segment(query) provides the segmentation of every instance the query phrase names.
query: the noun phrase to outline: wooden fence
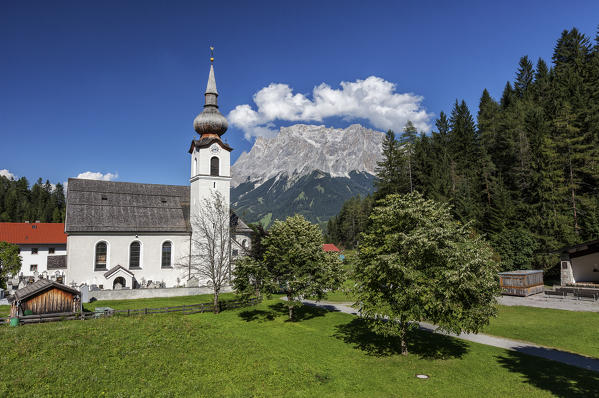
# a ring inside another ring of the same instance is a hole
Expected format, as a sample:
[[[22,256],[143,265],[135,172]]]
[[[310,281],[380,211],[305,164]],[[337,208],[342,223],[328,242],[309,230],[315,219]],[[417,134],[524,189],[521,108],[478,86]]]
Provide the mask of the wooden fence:
[[[36,323],[41,323],[68,320],[85,320],[103,317],[120,316],[129,316],[179,312],[185,315],[208,312],[214,312],[214,304],[210,303],[195,304],[155,308],[126,309],[91,312],[72,312],[56,313],[22,316],[18,317],[20,325]],[[219,303],[220,311],[252,306],[257,304],[262,300],[255,298],[244,301],[223,301]],[[11,322],[8,316],[7,318],[0,318],[0,325]]]

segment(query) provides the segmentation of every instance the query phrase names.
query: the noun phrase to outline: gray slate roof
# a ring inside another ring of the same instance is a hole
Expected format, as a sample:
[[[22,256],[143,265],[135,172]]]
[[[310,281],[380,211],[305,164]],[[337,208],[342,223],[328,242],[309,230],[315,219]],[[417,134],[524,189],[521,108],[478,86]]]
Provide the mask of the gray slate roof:
[[[68,182],[65,233],[82,232],[191,232],[189,220],[189,200],[190,192],[188,186],[184,186],[149,184],[78,179],[70,178]]]
[[[75,289],[69,287],[65,285],[46,279],[39,279],[39,280],[16,291],[13,297],[13,301],[21,301],[36,294],[54,287],[59,289],[65,291],[78,295],[81,293]]]
[[[47,257],[47,269],[50,270],[67,268],[67,264],[66,263],[67,256],[65,255],[52,255]]]
[[[219,138],[210,137],[197,139],[192,140],[190,148],[188,152],[191,153],[193,152],[194,148],[203,148],[208,147],[212,145],[212,143],[216,143],[226,150],[230,152],[233,150],[228,144],[223,142]]]
[[[240,233],[243,232],[248,232],[248,233],[252,232],[252,229],[247,226],[244,222],[235,212],[231,211],[230,214],[230,228],[235,231]]]

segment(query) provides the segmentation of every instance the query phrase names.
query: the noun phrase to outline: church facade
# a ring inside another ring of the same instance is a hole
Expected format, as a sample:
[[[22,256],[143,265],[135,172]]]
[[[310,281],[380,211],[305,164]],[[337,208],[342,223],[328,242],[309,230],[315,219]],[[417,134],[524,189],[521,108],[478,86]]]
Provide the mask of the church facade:
[[[188,150],[191,163],[190,186],[182,186],[74,179],[68,180],[65,231],[67,235],[67,262],[65,282],[75,285],[87,284],[106,289],[133,288],[152,286],[171,287],[189,285],[190,273],[192,259],[199,257],[197,245],[192,244],[198,233],[193,220],[202,212],[202,206],[216,194],[222,198],[228,210],[230,205],[230,182],[231,178],[230,155],[232,149],[221,138],[228,128],[227,120],[218,110],[218,98],[213,65],[211,64],[205,96],[204,110],[194,119],[194,129],[200,136],[193,140]],[[229,225],[231,238],[230,253],[232,258],[244,255],[251,247],[251,230],[231,211]],[[206,285],[208,280],[194,280],[199,285]]]

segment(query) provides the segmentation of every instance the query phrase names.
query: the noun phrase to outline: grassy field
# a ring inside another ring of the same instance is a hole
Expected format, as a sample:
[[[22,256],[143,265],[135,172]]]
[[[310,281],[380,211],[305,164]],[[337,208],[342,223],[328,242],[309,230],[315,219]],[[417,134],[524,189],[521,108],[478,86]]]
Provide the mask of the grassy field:
[[[8,305],[0,305],[0,317],[4,317],[9,315],[10,311],[10,306]]]
[[[499,306],[499,313],[497,318],[492,319],[489,326],[482,332],[494,335],[532,342],[551,347],[558,348],[590,356],[599,358],[599,313],[558,310],[516,306]]]
[[[397,341],[377,337],[369,332],[361,321],[349,315],[308,307],[299,311],[301,322],[286,322],[286,308],[276,299],[254,307],[214,314],[169,314],[114,318],[22,326],[16,328],[0,327],[0,350],[3,354],[3,363],[0,369],[0,396],[212,396],[375,397],[498,397],[515,396],[538,397],[552,396],[593,397],[599,393],[599,374],[516,353],[423,332],[416,334],[410,348],[412,353],[406,357],[399,356]],[[429,380],[416,379],[417,372],[431,375]]]

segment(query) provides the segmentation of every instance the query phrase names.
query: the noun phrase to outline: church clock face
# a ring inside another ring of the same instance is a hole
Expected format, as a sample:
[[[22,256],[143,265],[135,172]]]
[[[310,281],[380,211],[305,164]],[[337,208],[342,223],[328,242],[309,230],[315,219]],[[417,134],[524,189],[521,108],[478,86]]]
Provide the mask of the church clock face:
[[[220,151],[220,149],[218,145],[212,145],[210,148],[210,152],[213,154],[218,154]]]

